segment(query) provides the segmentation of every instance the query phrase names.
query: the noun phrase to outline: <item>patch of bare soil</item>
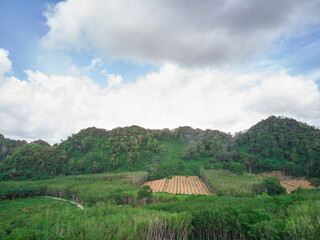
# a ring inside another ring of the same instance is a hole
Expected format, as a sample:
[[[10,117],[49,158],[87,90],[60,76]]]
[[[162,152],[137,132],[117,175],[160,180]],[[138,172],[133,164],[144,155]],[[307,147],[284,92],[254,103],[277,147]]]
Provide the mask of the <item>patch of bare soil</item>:
[[[143,184],[144,185],[149,185],[153,192],[166,192],[176,194],[197,194],[208,195],[212,194],[206,185],[202,180],[202,179],[197,176],[191,176],[187,177],[183,176],[175,176],[170,179],[165,179],[150,181]]]
[[[45,197],[57,200],[66,201],[76,205],[82,210],[84,209],[84,206],[81,204],[73,201],[60,198],[47,196]]]
[[[285,174],[284,172],[280,171],[275,171],[271,172],[265,172],[261,174],[262,176],[271,177],[275,177],[279,179],[281,185],[285,188],[286,188],[288,194],[289,194],[296,189],[300,187],[300,188],[305,189],[312,189],[317,187],[315,187],[310,185],[310,182],[304,177],[293,177]]]

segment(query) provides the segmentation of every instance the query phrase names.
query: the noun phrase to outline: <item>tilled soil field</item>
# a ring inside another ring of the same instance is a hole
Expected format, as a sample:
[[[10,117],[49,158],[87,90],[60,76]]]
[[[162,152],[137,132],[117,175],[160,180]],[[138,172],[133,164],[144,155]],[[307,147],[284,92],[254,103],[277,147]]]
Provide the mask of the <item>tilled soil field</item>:
[[[143,184],[145,185],[149,185],[153,191],[154,192],[164,192],[176,194],[195,194],[208,195],[212,194],[202,179],[197,176],[187,176],[189,177],[181,176],[175,176],[170,179],[163,179],[152,181],[150,181]]]

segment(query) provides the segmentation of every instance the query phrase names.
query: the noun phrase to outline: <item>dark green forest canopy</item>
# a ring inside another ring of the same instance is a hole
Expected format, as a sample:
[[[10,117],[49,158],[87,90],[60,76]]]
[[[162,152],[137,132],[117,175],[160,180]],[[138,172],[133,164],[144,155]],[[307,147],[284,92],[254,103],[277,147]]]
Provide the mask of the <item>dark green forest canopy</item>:
[[[252,127],[247,132],[235,134],[233,148],[239,153],[245,156],[245,162],[249,170],[254,172],[258,172],[276,170],[285,170],[287,174],[296,176],[319,177],[320,175],[320,130],[316,128],[289,118],[271,116],[267,119],[260,122]]]
[[[93,173],[133,171],[148,171],[150,180],[176,175],[199,175],[200,168],[211,169],[227,169],[238,174],[245,170],[255,173],[274,170],[283,170],[290,174],[297,176],[320,177],[320,130],[289,118],[271,116],[255,125],[246,131],[237,133],[233,136],[217,130],[208,130],[194,129],[190,127],[180,127],[175,129],[151,130],[136,126],[117,128],[109,131],[104,129],[92,128],[83,129],[78,133],[72,135],[60,143],[52,146],[41,140],[30,143],[7,139],[0,135],[0,180],[40,179],[54,176]]]

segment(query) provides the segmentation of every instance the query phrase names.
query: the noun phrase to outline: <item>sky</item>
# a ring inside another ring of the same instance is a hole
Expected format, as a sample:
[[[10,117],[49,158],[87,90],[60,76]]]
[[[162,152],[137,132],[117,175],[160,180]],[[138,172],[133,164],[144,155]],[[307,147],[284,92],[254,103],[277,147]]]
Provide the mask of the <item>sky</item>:
[[[215,129],[232,133],[245,130],[271,115],[290,117],[320,128],[320,0],[271,0],[267,1],[245,0],[209,0],[195,1],[189,0],[163,1],[145,0],[32,0],[0,0],[0,133],[9,138],[29,140],[44,139],[53,145],[84,128],[93,126],[107,129],[135,125],[153,129],[174,128],[185,126],[204,129]]]

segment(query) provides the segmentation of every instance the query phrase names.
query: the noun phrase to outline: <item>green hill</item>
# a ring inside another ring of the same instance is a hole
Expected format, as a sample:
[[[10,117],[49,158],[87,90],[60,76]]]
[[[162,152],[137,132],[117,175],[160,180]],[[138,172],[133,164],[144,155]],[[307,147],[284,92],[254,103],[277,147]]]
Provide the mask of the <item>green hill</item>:
[[[0,135],[0,160],[5,158],[7,155],[11,155],[16,149],[22,147],[26,142],[27,141],[14,140],[6,138],[1,134]]]
[[[92,128],[83,129],[78,133],[71,136],[61,143],[52,146],[41,140],[30,143],[7,139],[0,135],[0,180],[10,180],[41,179],[55,176],[110,172],[141,171],[148,171],[150,180],[158,179],[174,175],[199,175],[200,169],[226,169],[238,174],[247,171],[255,173],[276,170],[283,170],[292,175],[299,176],[320,177],[320,130],[292,119],[272,116],[258,123],[245,132],[238,133],[234,136],[215,130],[208,130],[194,129],[190,127],[180,127],[175,129],[151,130],[136,126],[117,128],[109,131],[104,129]]]
[[[161,130],[150,130],[135,126],[130,127],[118,128],[108,131],[103,129],[91,128],[82,130],[78,133],[73,135],[58,145],[51,146],[43,141],[38,141],[30,143],[25,143],[20,147],[15,149],[12,153],[0,159],[1,163],[0,167],[1,179],[6,180],[40,179],[60,175],[80,174],[110,172],[137,171],[149,171],[149,179],[161,178],[172,175],[177,174],[191,175],[199,173],[199,169],[209,162],[209,161],[220,149],[224,149],[232,139],[230,135],[218,131],[194,129],[187,127],[182,127],[172,130],[165,129]]]
[[[318,177],[320,176],[320,130],[308,125],[289,118],[271,116],[267,119],[261,121],[245,132],[237,134],[234,139],[233,148],[241,154],[249,170],[253,172],[258,172],[276,170],[284,170],[288,174],[297,176]]]

